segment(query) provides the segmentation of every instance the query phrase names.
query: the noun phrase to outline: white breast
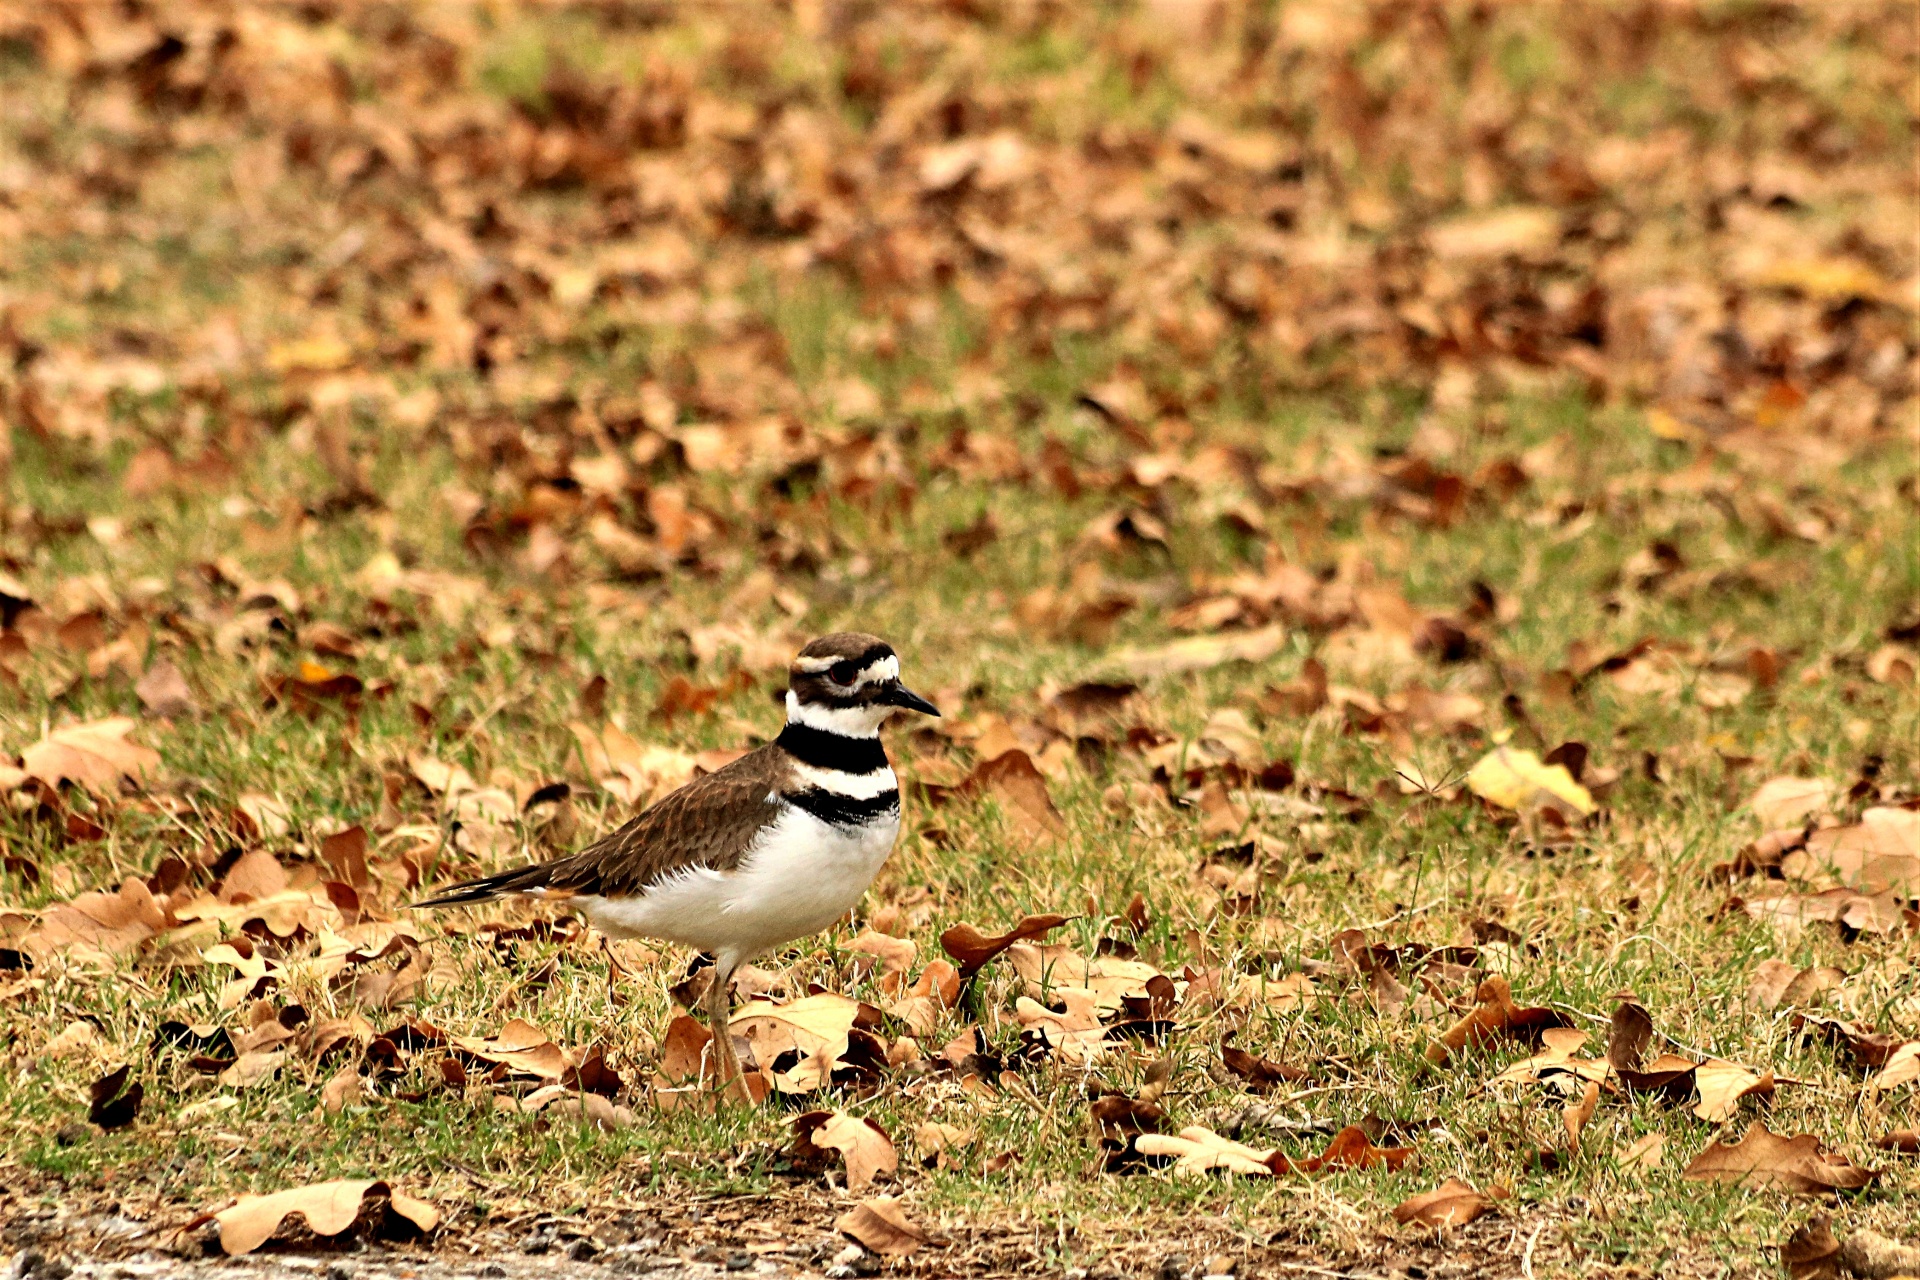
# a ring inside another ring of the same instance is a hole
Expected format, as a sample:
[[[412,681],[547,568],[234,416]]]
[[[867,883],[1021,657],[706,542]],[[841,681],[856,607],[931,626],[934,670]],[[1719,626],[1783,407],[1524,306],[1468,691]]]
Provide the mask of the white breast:
[[[782,804],[779,816],[763,831],[737,869],[728,873],[696,868],[662,880],[634,899],[577,898],[593,925],[610,936],[659,938],[715,953],[723,964],[734,963],[830,926],[857,903],[892,849],[900,824],[897,810],[860,827],[835,827],[792,805]]]

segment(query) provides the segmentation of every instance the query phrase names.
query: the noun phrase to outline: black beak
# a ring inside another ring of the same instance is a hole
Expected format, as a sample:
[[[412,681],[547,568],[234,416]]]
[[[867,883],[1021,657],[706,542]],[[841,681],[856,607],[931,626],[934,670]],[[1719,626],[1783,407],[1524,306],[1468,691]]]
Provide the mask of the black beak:
[[[883,704],[939,717],[941,713],[930,701],[908,689],[897,680],[892,680],[884,687],[878,699]]]

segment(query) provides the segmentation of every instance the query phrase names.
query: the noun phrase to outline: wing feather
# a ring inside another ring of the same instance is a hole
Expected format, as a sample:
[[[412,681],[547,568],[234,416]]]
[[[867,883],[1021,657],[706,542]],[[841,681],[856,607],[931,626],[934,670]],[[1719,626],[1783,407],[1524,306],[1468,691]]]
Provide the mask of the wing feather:
[[[639,894],[666,874],[691,866],[726,872],[737,868],[759,831],[777,815],[777,805],[768,799],[780,790],[782,755],[771,743],[672,792],[599,841],[551,865],[547,883],[554,888],[575,893],[620,896]]]

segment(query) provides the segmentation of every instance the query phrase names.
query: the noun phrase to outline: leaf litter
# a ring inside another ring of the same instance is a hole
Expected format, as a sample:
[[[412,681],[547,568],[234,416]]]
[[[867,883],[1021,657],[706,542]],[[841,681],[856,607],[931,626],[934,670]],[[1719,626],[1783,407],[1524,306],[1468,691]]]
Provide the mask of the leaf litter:
[[[896,741],[908,834],[856,925],[744,976],[730,1026],[762,1094],[758,1139],[811,1106],[839,1170],[914,1188],[925,1169],[883,1165],[867,1114],[1022,1210],[1091,1144],[1103,1169],[1266,1167],[1433,1146],[1339,1122],[1362,1085],[1470,1136],[1463,1167],[1406,1221],[1468,1231],[1515,1172],[1483,1080],[1547,1092],[1551,1144],[1647,1169],[1763,1107],[1792,1158],[1712,1138],[1714,1176],[1745,1186],[1855,1177],[1818,1143],[1895,1153],[1850,1207],[1884,1213],[1909,1170],[1916,1021],[1908,950],[1920,916],[1910,718],[1920,614],[1884,555],[1911,504],[1912,308],[1899,15],[1877,5],[1706,14],[1313,5],[1101,12],[784,10],[737,22],[616,5],[385,8],[348,3],[233,15],[218,6],[7,14],[6,229],[24,245],[0,322],[9,548],[0,572],[0,681],[7,699],[0,1007],[26,1069],[7,1077],[38,1151],[83,1113],[101,1140],[66,1153],[88,1167],[240,1113],[271,1142],[314,1112],[369,1140],[432,1099],[474,1133],[661,1130],[644,1163],[585,1162],[657,1186],[751,1169],[694,1105],[711,1031],[669,1007],[679,955],[617,943],[618,972],[538,913],[416,927],[394,917],[421,885],[575,847],[775,728],[777,673],[801,638],[847,621],[896,629],[966,718]],[[1202,1104],[1248,1094],[1324,1153],[1282,1157]],[[930,1246],[898,1202],[867,1201],[839,1229],[879,1254]],[[196,1147],[158,1176],[176,1192],[240,1176]],[[1617,1001],[1604,1053],[1576,1033],[1630,979],[1659,1017]],[[382,1193],[306,1198],[313,1232]],[[396,1150],[394,1177],[469,1158]],[[588,1181],[524,1182],[586,1203]],[[1633,1136],[1644,1101],[1668,1131]]]

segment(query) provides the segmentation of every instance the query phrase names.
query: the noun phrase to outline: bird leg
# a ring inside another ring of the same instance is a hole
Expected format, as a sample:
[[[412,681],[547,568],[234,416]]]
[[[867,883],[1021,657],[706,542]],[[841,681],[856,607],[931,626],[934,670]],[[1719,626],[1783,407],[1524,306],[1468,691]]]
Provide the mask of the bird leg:
[[[743,1078],[740,1063],[732,1042],[728,1024],[730,1008],[729,987],[733,965],[722,967],[716,962],[704,999],[709,1026],[712,1036],[711,1045],[716,1074],[714,1090],[718,1095],[751,1104],[752,1098]]]
[[[599,934],[599,942],[607,963],[607,990],[609,1003],[618,1006],[624,1005],[627,999],[619,993],[615,978],[633,980],[633,975],[621,965],[611,948],[610,941],[606,935]]]

